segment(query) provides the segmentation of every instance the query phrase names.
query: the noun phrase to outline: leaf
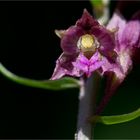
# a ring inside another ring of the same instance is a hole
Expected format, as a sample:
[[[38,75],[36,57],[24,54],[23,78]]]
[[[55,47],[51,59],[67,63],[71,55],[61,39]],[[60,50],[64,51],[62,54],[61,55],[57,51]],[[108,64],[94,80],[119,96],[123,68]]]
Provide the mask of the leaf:
[[[61,90],[69,88],[79,88],[80,86],[80,81],[73,78],[68,77],[62,78],[58,80],[35,80],[22,77],[19,76],[14,74],[8,70],[0,63],[0,73],[4,76],[8,78],[8,79],[13,81],[19,84],[20,84],[32,87],[45,89],[56,90]]]
[[[119,115],[107,116],[95,116],[90,119],[91,122],[93,123],[97,122],[102,123],[108,125],[117,124],[127,122],[135,119],[139,117],[140,115],[140,108],[130,113],[126,114]]]

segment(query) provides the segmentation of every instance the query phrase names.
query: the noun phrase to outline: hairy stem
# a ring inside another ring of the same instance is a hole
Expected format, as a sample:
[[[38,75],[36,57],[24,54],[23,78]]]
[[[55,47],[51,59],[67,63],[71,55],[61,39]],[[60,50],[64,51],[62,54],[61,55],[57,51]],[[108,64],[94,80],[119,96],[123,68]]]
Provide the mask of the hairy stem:
[[[81,87],[79,95],[79,110],[78,117],[77,128],[77,132],[75,136],[75,140],[90,140],[92,135],[94,134],[90,134],[93,132],[92,128],[93,130],[91,123],[89,123],[88,119],[92,116],[93,116],[95,105],[95,93],[94,91],[95,87],[93,86],[94,84],[95,79],[92,75],[84,84],[84,80],[83,82],[82,80],[83,84]]]

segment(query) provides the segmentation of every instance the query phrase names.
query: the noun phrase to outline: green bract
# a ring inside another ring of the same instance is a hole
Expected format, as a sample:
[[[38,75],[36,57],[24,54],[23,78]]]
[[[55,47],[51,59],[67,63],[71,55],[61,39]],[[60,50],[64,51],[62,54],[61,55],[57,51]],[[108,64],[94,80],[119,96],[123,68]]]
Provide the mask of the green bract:
[[[20,84],[33,87],[45,89],[56,90],[61,90],[69,88],[76,88],[80,87],[80,82],[77,80],[73,78],[67,77],[57,80],[35,80],[22,77],[18,76],[14,74],[8,70],[1,64],[0,65],[0,73],[2,74],[9,79],[19,84]]]

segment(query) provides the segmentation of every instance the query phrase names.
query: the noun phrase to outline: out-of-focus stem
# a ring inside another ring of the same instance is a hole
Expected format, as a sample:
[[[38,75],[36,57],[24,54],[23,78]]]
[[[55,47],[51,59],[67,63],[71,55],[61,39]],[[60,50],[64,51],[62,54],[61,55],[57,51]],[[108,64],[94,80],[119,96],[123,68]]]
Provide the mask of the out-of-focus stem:
[[[95,16],[99,23],[103,25],[107,23],[109,19],[110,14],[109,11],[109,6],[110,0],[102,0],[102,2],[100,3],[97,4],[99,5],[94,4],[94,2],[92,2],[93,4],[93,11]],[[95,0],[91,0],[93,1]]]
[[[94,88],[96,88],[92,85],[94,85],[94,78],[92,75],[84,84],[84,81],[82,81],[82,84],[79,95],[79,110],[78,117],[77,128],[77,132],[75,136],[75,140],[89,140],[91,139],[91,135],[93,138],[93,132],[92,128],[93,130],[91,123],[89,123],[88,119],[92,116],[93,116],[94,109],[95,105],[95,95]],[[91,134],[92,132],[92,135]]]

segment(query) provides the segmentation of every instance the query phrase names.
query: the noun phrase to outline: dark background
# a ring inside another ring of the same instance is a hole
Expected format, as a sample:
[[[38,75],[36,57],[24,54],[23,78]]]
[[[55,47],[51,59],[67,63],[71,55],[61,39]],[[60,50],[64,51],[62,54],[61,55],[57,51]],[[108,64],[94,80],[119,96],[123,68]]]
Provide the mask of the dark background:
[[[39,2],[0,2],[0,61],[11,71],[21,76],[36,79],[49,79],[54,69],[56,60],[62,52],[60,46],[60,40],[54,33],[54,29],[65,29],[74,24],[77,19],[81,17],[83,9],[87,8],[90,13],[92,13],[92,7],[88,1],[53,1]],[[78,105],[78,89],[73,89],[62,91],[53,91],[37,89],[19,85],[8,80],[0,74],[0,138],[38,138],[55,139],[59,138],[72,139],[76,130],[76,124]],[[134,69],[127,78],[118,90],[118,92],[112,99],[103,113],[107,115],[126,113],[130,112],[140,107],[139,73],[140,69],[139,64],[135,64]],[[140,138],[140,120],[139,118],[131,122],[117,125],[108,126],[97,124],[95,131],[95,138]],[[129,18],[136,9],[130,7],[130,4],[124,13],[127,18]],[[116,4],[116,1],[111,3],[112,12]],[[136,3],[137,9],[139,8]]]

